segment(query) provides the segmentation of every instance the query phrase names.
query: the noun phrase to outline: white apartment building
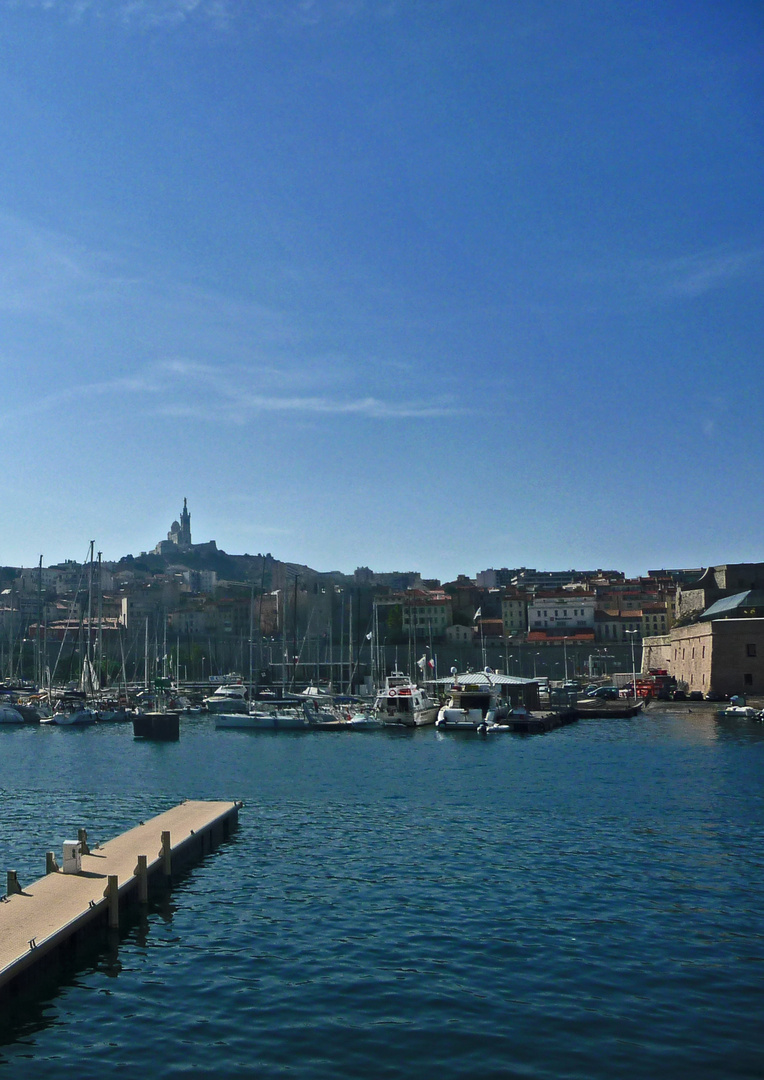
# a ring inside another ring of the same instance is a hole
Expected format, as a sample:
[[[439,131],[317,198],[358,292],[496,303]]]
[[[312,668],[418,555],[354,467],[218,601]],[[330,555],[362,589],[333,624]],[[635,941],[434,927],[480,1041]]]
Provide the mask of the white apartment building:
[[[575,631],[583,629],[594,630],[596,600],[593,595],[563,595],[538,596],[528,603],[528,631],[539,631],[555,632],[562,636],[566,630]]]

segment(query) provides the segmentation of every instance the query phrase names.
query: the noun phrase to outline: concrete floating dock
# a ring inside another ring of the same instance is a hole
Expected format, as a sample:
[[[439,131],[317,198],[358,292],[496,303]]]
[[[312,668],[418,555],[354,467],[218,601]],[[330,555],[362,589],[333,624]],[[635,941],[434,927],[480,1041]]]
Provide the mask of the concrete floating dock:
[[[67,873],[57,867],[53,853],[47,853],[48,874],[29,886],[18,882],[15,871],[7,871],[8,894],[0,905],[0,996],[14,983],[26,981],[33,972],[54,962],[59,951],[90,926],[99,923],[118,927],[121,900],[147,901],[150,880],[167,880],[228,838],[237,824],[241,802],[187,801],[89,851],[86,834],[80,829],[79,852],[72,852],[73,844],[63,842],[67,860],[79,855],[80,871]]]
[[[538,714],[532,714],[522,717],[509,717],[500,721],[501,725],[509,728],[512,732],[528,734],[536,734],[548,732],[575,722],[579,718],[575,712],[569,710],[558,712],[550,712]]]
[[[134,737],[166,741],[178,741],[180,736],[179,713],[168,713],[155,712],[138,715],[132,718]]]

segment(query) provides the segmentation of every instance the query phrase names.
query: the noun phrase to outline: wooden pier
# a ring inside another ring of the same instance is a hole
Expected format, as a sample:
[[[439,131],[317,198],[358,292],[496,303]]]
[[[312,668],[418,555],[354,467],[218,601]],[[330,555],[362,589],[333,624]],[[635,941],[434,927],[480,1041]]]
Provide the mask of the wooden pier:
[[[231,834],[237,823],[241,803],[187,801],[89,851],[85,832],[80,830],[81,870],[67,874],[58,868],[52,852],[47,855],[48,874],[29,886],[18,882],[15,871],[8,871],[8,894],[0,905],[0,995],[56,961],[62,951],[98,924],[119,927],[120,904],[125,901],[147,902],[150,884],[158,879],[167,882],[171,876],[208,853]]]

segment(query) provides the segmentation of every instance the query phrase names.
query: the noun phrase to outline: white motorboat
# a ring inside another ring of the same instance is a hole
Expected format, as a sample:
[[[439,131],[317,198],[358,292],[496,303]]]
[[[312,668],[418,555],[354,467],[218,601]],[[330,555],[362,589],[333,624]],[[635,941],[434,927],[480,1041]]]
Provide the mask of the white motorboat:
[[[249,707],[247,689],[242,683],[220,685],[211,696],[205,697],[203,703],[209,712],[220,714],[248,713]]]
[[[510,704],[502,697],[500,685],[492,681],[490,673],[486,672],[472,677],[472,682],[470,675],[460,677],[450,688],[447,702],[439,711],[436,726],[440,729],[466,730],[471,731],[485,730],[498,723],[507,716]]]
[[[718,718],[725,718],[729,719],[733,718],[744,719],[758,719],[760,714],[758,710],[750,706],[730,705],[724,709],[720,710],[716,714]]]
[[[383,721],[372,713],[358,713],[349,717],[345,722],[345,726],[355,731],[372,731],[379,730],[385,726]]]
[[[413,683],[407,675],[397,671],[391,673],[386,679],[384,687],[378,692],[374,707],[375,715],[386,725],[422,726],[434,723],[438,714],[438,703],[432,699],[426,691]]]

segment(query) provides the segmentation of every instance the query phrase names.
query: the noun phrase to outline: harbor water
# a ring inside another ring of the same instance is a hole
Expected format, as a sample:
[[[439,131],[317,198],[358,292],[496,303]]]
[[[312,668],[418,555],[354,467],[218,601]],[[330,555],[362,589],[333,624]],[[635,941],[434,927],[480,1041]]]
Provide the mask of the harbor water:
[[[43,875],[46,855],[85,827],[92,845],[186,799],[244,799],[237,833],[54,985],[9,1009],[0,1019],[0,1075],[132,1077],[451,1078],[758,1078],[764,1074],[764,723],[716,719],[711,705],[660,705],[631,720],[587,720],[542,736],[470,736],[421,729],[413,731],[277,733],[215,730],[212,717],[183,718],[179,743],[135,741],[129,723],[77,730],[49,726],[0,729],[3,869],[15,869],[23,886]]]

